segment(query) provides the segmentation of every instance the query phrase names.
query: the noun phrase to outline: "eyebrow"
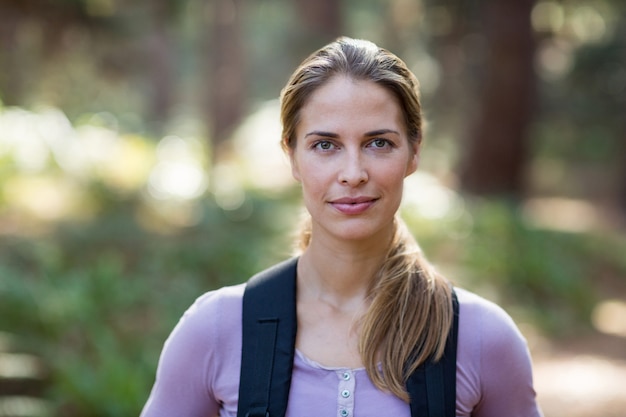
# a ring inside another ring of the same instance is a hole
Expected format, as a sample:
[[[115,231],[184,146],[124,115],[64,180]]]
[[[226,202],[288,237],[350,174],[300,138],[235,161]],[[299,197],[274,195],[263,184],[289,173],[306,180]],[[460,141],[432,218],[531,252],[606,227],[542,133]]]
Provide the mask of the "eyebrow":
[[[315,136],[326,137],[335,138],[339,137],[339,135],[335,133],[322,131],[312,131],[306,134],[305,133],[305,138],[311,136]]]
[[[392,129],[381,129],[372,131],[366,133],[365,136],[371,137],[372,136],[377,136],[392,133],[390,134],[394,134],[398,135],[401,134],[397,131]]]
[[[398,135],[401,134],[397,131],[392,129],[379,129],[377,130],[371,131],[364,134],[364,136],[369,137],[377,136],[385,134],[389,134],[389,133]],[[312,131],[304,135],[305,137],[312,136],[316,136],[333,138],[337,138],[340,136],[335,133],[323,131]]]

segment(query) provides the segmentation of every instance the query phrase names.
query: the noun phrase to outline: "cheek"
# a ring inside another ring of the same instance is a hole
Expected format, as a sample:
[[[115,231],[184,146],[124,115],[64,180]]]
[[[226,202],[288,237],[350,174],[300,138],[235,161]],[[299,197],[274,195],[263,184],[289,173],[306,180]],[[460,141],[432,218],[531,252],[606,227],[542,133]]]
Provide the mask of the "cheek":
[[[301,181],[301,178],[299,170],[299,165],[296,158],[295,151],[293,148],[288,148],[288,155],[291,168],[291,172],[293,177],[297,182]]]
[[[300,180],[303,192],[310,194],[316,194],[323,193],[328,187],[328,183],[323,176],[317,175],[309,170],[305,176],[304,174]]]
[[[416,171],[418,167],[419,163],[419,153],[415,153],[410,160],[408,166],[406,173],[406,176],[410,175]]]
[[[407,166],[403,166],[402,164],[399,164],[380,172],[381,181],[384,181],[388,186],[393,187],[398,187],[401,189],[405,179],[411,172],[411,165]]]
[[[306,159],[301,159],[293,158],[291,164],[292,170],[292,174],[297,181],[300,182],[303,192],[308,193],[314,193],[319,192],[320,189],[324,187],[325,181],[325,177],[323,174],[328,170],[323,169],[311,161]]]
[[[296,181],[301,182],[301,178],[299,170],[296,164],[292,161],[291,164],[291,168],[292,176]]]
[[[407,165],[406,176],[407,176],[413,173],[417,170],[419,164],[420,148],[420,141],[410,142],[411,151],[411,155]]]

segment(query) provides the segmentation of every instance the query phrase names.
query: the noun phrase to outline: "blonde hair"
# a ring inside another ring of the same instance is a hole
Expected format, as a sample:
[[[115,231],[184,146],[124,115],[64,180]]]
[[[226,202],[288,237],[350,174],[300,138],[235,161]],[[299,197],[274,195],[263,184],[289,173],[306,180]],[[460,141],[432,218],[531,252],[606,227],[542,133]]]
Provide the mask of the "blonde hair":
[[[299,112],[311,94],[335,75],[345,75],[357,80],[364,80],[374,82],[386,88],[398,99],[404,115],[409,139],[412,143],[421,141],[422,129],[421,104],[419,98],[419,84],[417,79],[402,60],[390,52],[368,41],[342,37],[309,55],[294,72],[281,92],[282,147],[287,150],[296,146],[295,133],[299,118]]]
[[[405,401],[409,401],[406,382],[411,373],[429,359],[439,360],[443,354],[447,337],[452,321],[452,302],[451,289],[447,281],[427,262],[415,240],[401,220],[396,217],[394,236],[384,261],[376,275],[369,293],[370,306],[360,320],[359,350],[370,378],[377,387],[391,392]],[[283,127],[282,146],[286,150],[296,147],[295,131],[299,120],[299,113],[312,93],[335,75],[345,75],[356,79],[374,82],[388,89],[398,99],[404,115],[409,141],[420,144],[422,132],[422,121],[417,80],[403,61],[390,52],[370,42],[342,37],[312,54],[298,67],[281,93],[281,118]],[[300,250],[306,249],[311,239],[310,220],[301,227]]]
[[[387,389],[405,401],[409,400],[405,387],[408,377],[422,364],[431,359],[436,361],[442,358],[447,337],[453,319],[451,288],[448,282],[438,274],[425,258],[418,245],[401,220],[397,218],[393,241],[385,259],[379,270],[370,294],[371,304],[362,319],[359,343],[359,350],[368,373],[376,386],[383,389]],[[382,362],[382,368],[377,367]]]

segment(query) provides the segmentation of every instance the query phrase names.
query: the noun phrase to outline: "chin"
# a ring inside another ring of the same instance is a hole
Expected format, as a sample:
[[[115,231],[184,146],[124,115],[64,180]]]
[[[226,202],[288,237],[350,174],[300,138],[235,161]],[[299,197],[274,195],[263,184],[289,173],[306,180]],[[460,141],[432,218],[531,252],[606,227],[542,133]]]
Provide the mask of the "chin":
[[[331,225],[325,229],[337,239],[352,243],[362,242],[374,239],[378,239],[389,229],[386,227],[376,227],[369,221],[353,221],[349,224]]]

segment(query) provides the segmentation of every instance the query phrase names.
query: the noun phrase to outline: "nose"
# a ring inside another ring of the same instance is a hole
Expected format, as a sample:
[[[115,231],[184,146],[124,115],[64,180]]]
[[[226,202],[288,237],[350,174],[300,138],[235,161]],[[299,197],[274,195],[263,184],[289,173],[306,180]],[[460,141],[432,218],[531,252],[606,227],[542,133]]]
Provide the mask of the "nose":
[[[345,157],[341,162],[338,179],[341,184],[354,187],[367,182],[368,180],[368,174],[366,166],[362,158],[362,155],[358,152],[347,152]]]

